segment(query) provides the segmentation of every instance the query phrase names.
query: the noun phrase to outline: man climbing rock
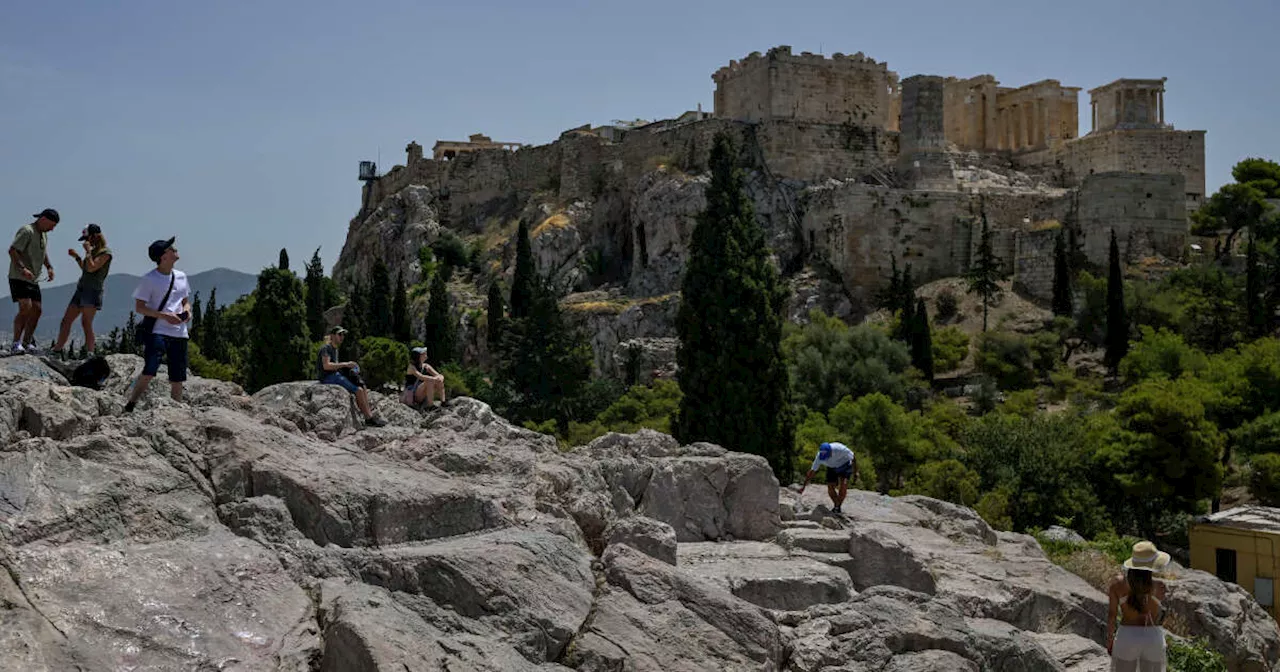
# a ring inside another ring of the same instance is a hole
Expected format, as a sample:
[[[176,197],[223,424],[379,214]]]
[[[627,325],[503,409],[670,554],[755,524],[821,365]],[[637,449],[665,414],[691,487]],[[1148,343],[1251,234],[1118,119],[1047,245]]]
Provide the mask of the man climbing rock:
[[[825,466],[828,493],[833,503],[832,513],[842,514],[842,506],[847,494],[849,477],[857,478],[858,472],[855,454],[844,444],[836,442],[825,442],[820,445],[815,461],[806,475],[800,490],[801,495],[820,466]]]

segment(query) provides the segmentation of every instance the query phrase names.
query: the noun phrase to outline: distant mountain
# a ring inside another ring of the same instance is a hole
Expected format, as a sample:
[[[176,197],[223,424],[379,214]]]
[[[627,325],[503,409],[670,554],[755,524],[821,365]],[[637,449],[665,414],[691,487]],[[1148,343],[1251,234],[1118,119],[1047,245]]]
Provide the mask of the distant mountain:
[[[114,272],[107,279],[103,309],[98,312],[94,322],[95,332],[101,337],[115,327],[124,327],[134,304],[132,294],[140,280],[139,276]],[[256,288],[257,276],[225,268],[219,268],[189,275],[192,293],[199,292],[203,301],[207,302],[210,292],[216,287],[219,306],[229,304],[240,297],[250,293]],[[37,329],[37,340],[43,347],[56,338],[58,327],[75,288],[75,282],[52,287],[41,286],[44,311]],[[7,281],[0,290],[4,292],[0,300],[0,336],[6,336],[4,343],[10,342],[6,332],[11,331],[17,307],[10,299]],[[72,329],[72,337],[78,345],[83,342],[83,336],[78,324]]]

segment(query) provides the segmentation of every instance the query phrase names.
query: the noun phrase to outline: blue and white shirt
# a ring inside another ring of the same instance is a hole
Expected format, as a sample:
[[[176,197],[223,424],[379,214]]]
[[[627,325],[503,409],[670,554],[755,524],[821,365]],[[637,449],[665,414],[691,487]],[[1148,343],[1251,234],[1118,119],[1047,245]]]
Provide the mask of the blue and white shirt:
[[[821,466],[825,466],[832,469],[843,469],[852,463],[854,459],[854,454],[848,447],[841,443],[830,442],[831,452],[830,456],[824,459],[819,455],[815,459],[810,471],[816,471]]]

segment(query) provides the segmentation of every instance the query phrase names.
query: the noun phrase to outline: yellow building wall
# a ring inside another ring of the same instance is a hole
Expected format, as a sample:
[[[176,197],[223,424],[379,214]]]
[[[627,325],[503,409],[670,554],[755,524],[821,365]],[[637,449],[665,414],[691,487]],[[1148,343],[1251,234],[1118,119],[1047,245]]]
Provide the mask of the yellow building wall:
[[[1234,529],[1216,525],[1201,525],[1193,525],[1189,533],[1191,568],[1216,574],[1216,549],[1233,549],[1236,553],[1236,583],[1254,595],[1254,577],[1276,579],[1280,572],[1280,535],[1251,530]],[[1276,606],[1278,585],[1273,581],[1272,605],[1266,608],[1273,618],[1277,616]]]

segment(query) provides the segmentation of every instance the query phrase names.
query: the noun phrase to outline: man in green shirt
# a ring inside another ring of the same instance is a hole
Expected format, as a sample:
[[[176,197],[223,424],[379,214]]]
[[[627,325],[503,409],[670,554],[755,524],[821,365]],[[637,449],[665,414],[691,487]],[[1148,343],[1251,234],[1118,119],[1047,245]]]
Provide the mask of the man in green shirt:
[[[47,254],[47,233],[55,228],[60,220],[59,212],[49,208],[33,216],[37,219],[31,224],[25,225],[19,229],[9,249],[10,265],[8,278],[12,300],[20,306],[14,321],[12,352],[16,354],[35,350],[34,334],[42,312],[42,306],[38,270],[41,264],[47,271],[46,281],[51,282],[55,275]]]

